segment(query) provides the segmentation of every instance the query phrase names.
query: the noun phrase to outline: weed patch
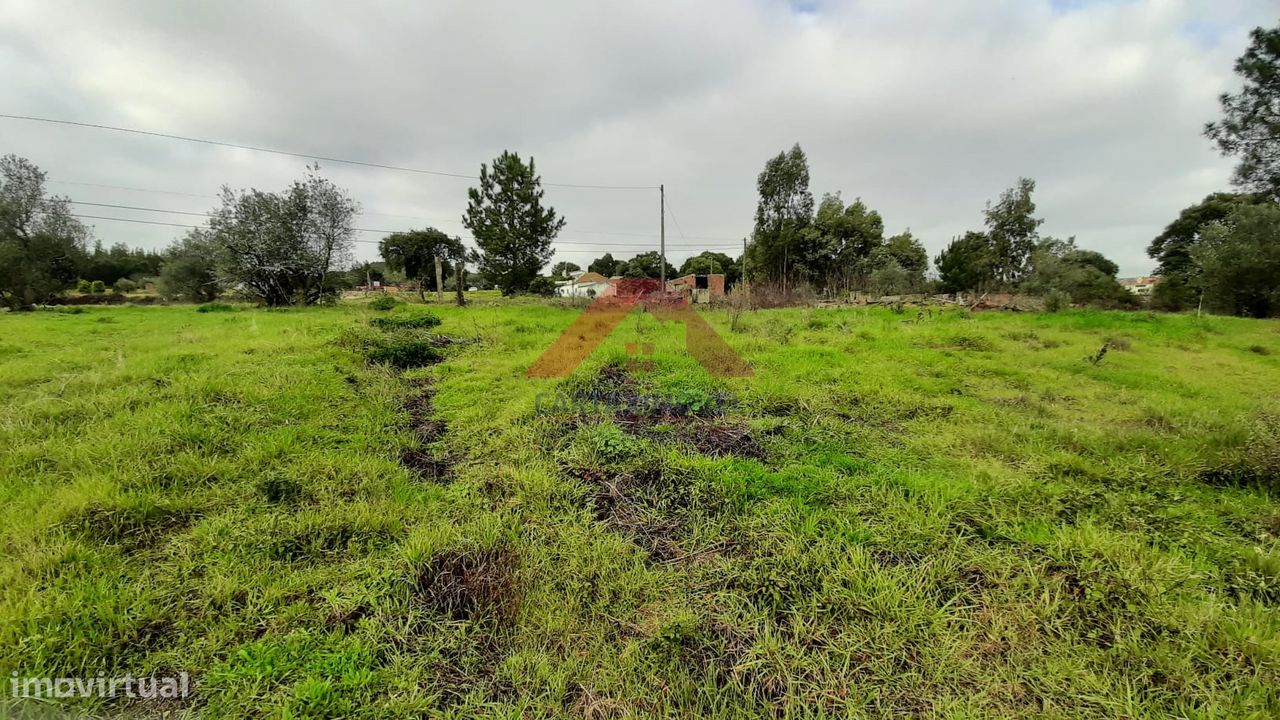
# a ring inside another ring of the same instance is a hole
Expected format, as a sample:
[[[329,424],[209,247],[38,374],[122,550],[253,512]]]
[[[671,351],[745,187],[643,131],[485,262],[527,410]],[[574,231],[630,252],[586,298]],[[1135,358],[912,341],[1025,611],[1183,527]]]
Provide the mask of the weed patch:
[[[281,535],[270,548],[270,555],[274,560],[292,563],[307,561],[331,561],[366,554],[389,545],[399,537],[399,529],[394,523],[362,518],[349,520],[324,517],[307,519],[300,527],[289,527],[282,530]]]
[[[383,312],[392,310],[401,304],[399,300],[392,296],[384,293],[377,296],[368,303],[368,307],[373,310]]]
[[[77,512],[63,522],[63,526],[72,533],[95,545],[118,546],[128,552],[149,548],[169,534],[185,528],[199,518],[199,512],[186,505],[138,499],[109,504],[92,505]]]
[[[699,453],[715,457],[735,457],[762,460],[767,456],[766,448],[755,438],[744,422],[733,420],[725,416],[725,409],[736,407],[736,402],[723,392],[711,396],[697,392],[678,393],[665,396],[649,392],[625,369],[615,366],[606,366],[587,387],[576,390],[574,396],[612,410],[613,419],[624,432],[634,437],[660,441],[673,441],[691,448]]]
[[[1242,447],[1226,452],[1218,465],[1201,471],[1198,476],[1201,481],[1214,487],[1234,487],[1241,488],[1258,487],[1273,493],[1280,493],[1280,414],[1273,409],[1265,409],[1255,415],[1247,440]]]
[[[442,361],[443,357],[439,349],[440,343],[430,338],[408,336],[406,337],[391,337],[371,345],[366,351],[366,356],[371,363],[384,364],[399,369],[410,369],[432,365]]]
[[[949,348],[967,351],[988,352],[994,351],[996,348],[994,341],[984,335],[962,333],[951,336],[945,339],[941,346]]]
[[[413,315],[396,315],[372,318],[369,323],[374,327],[385,331],[408,330],[425,330],[441,325],[441,319],[435,314],[422,313]]]
[[[417,368],[436,364],[444,360],[444,349],[456,343],[454,338],[416,330],[400,330],[384,332],[370,328],[352,327],[341,333],[337,341],[339,345],[361,355],[371,364],[379,364],[402,370]]]
[[[578,473],[579,478],[593,487],[591,501],[594,517],[612,530],[628,537],[656,561],[669,561],[679,556],[681,552],[676,541],[686,525],[683,518],[687,510],[687,500],[664,476],[661,470],[616,474],[585,470]]]
[[[415,578],[414,589],[416,599],[431,613],[455,620],[465,620],[505,624],[513,621],[520,608],[517,581],[518,558],[513,549],[503,543],[487,549],[442,551],[433,556]]]

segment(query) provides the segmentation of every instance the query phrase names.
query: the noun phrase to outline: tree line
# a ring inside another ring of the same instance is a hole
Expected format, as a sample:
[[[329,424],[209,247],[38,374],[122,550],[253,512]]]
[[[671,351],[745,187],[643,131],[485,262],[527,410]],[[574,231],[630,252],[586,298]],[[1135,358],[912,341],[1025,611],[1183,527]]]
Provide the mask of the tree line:
[[[1057,304],[1072,302],[1125,306],[1135,300],[1116,278],[1118,267],[1099,253],[1077,248],[1073,239],[1041,238],[1038,229],[1044,221],[1036,215],[1034,180],[1022,177],[984,210],[985,228],[956,237],[934,260],[937,279],[928,279],[929,257],[922,243],[908,230],[886,237],[884,218],[859,198],[846,205],[839,192],[825,194],[815,209],[809,186],[809,170],[806,155],[798,144],[769,160],[757,181],[759,195],[752,238],[746,254],[747,270],[753,280],[773,285],[786,293],[803,286],[830,296],[854,290],[884,295],[930,292],[985,291],[1024,291],[1054,297]]]
[[[53,301],[72,287],[94,292],[113,284],[117,289],[131,289],[141,280],[154,278],[161,296],[198,302],[210,301],[230,291],[270,306],[319,303],[368,278],[373,268],[367,264],[351,269],[359,205],[348,192],[322,176],[318,165],[308,166],[305,176],[278,192],[223,188],[206,224],[188,231],[162,252],[148,252],[117,245],[107,250],[97,243],[90,250],[91,231],[70,212],[70,200],[46,192],[46,174],[27,159],[9,155],[0,160],[0,303],[13,310]],[[527,162],[506,151],[490,165],[482,165],[478,187],[471,188],[463,224],[472,234],[480,250],[469,252],[460,240],[432,228],[390,234],[379,243],[384,262],[378,272],[399,272],[434,290],[435,261],[438,257],[459,286],[473,276],[465,272],[467,262],[477,263],[480,277],[506,294],[527,291],[551,257],[551,243],[566,222],[543,202],[543,190],[532,159]]]
[[[135,288],[139,279],[158,274],[164,258],[157,252],[130,248],[121,242],[108,248],[98,241],[90,245],[91,233],[71,212],[68,199],[48,195],[45,188],[46,174],[28,160],[12,155],[0,157],[0,306],[18,310],[48,300],[74,285],[86,292],[106,292],[108,288],[126,292]]]

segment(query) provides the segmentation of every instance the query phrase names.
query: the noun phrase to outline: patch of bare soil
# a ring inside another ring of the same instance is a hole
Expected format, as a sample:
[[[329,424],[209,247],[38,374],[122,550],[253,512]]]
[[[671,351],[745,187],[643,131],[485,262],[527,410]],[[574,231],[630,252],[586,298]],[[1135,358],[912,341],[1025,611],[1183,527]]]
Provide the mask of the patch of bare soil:
[[[417,392],[407,404],[411,423],[420,444],[417,448],[408,449],[403,452],[400,459],[402,464],[422,479],[437,482],[446,482],[452,478],[452,468],[455,462],[454,458],[437,450],[425,447],[442,439],[448,429],[446,421],[433,417],[435,389],[431,385],[429,380],[422,380],[414,385]]]
[[[692,447],[702,454],[717,457],[734,457],[763,460],[768,456],[765,449],[755,438],[745,424],[727,420],[711,421],[690,417],[674,422],[664,418],[641,417],[637,418],[616,418],[623,430],[635,436],[657,439],[672,439]],[[654,427],[661,424],[669,425],[667,432]]]
[[[440,439],[447,431],[447,424],[442,420],[432,417],[434,413],[434,397],[436,392],[430,381],[425,379],[413,384],[418,393],[408,402],[408,409],[412,425],[420,441],[424,443],[429,443]]]
[[[450,458],[436,455],[417,449],[411,449],[403,452],[400,459],[402,465],[409,469],[422,479],[437,482],[446,482],[452,479],[452,468],[453,462]]]

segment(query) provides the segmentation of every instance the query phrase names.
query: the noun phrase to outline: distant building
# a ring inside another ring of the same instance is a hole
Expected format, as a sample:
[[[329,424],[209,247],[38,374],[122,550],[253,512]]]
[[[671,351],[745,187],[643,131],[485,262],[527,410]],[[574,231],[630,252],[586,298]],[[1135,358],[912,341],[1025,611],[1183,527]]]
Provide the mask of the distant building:
[[[1161,280],[1161,276],[1140,276],[1131,278],[1120,278],[1118,282],[1133,294],[1141,296],[1149,296],[1152,292],[1154,288]]]
[[[576,272],[571,274],[571,279],[557,282],[556,293],[562,297],[586,297],[591,298],[603,296],[610,287],[610,280],[599,273],[591,272]]]
[[[721,297],[725,295],[725,274],[695,275],[691,274],[674,279],[670,283],[674,291],[686,293],[690,303],[709,303],[714,297]]]

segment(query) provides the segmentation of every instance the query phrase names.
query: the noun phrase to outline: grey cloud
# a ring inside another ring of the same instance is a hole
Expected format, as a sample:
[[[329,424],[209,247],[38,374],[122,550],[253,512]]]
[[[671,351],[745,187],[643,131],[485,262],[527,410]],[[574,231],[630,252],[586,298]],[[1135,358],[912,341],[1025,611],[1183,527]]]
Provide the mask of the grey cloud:
[[[150,1],[88,4],[10,0],[0,5],[0,65],[4,111],[116,124],[317,154],[468,173],[506,148],[536,157],[545,181],[566,183],[667,184],[676,222],[667,223],[671,246],[707,244],[732,252],[751,228],[755,177],[766,158],[799,140],[810,156],[815,194],[838,190],[881,210],[891,231],[910,227],[935,254],[952,236],[980,225],[982,206],[1020,175],[1036,177],[1045,231],[1109,253],[1128,274],[1149,270],[1143,247],[1183,206],[1227,185],[1230,167],[1199,135],[1200,126],[1216,114],[1216,95],[1233,84],[1230,68],[1251,26],[1275,22],[1270,3],[1155,0],[1085,3],[1065,12],[1046,1],[820,3],[814,13],[797,14],[786,2],[449,2],[354,5],[330,2],[181,4]],[[26,155],[60,179],[213,195],[221,184],[278,188],[300,174],[304,160],[77,129],[0,120],[0,151]],[[546,194],[569,221],[557,258],[583,263],[609,250],[624,258],[656,242],[658,210],[654,192],[552,188]],[[444,230],[459,232],[467,181],[332,165],[324,168],[371,212],[434,218]],[[54,184],[74,199],[203,212],[213,200]],[[161,247],[181,229],[98,221],[101,239]],[[425,221],[367,214],[363,227],[398,229]],[[189,217],[106,210],[95,214],[189,223]],[[681,247],[669,253],[676,262],[692,252]]]

